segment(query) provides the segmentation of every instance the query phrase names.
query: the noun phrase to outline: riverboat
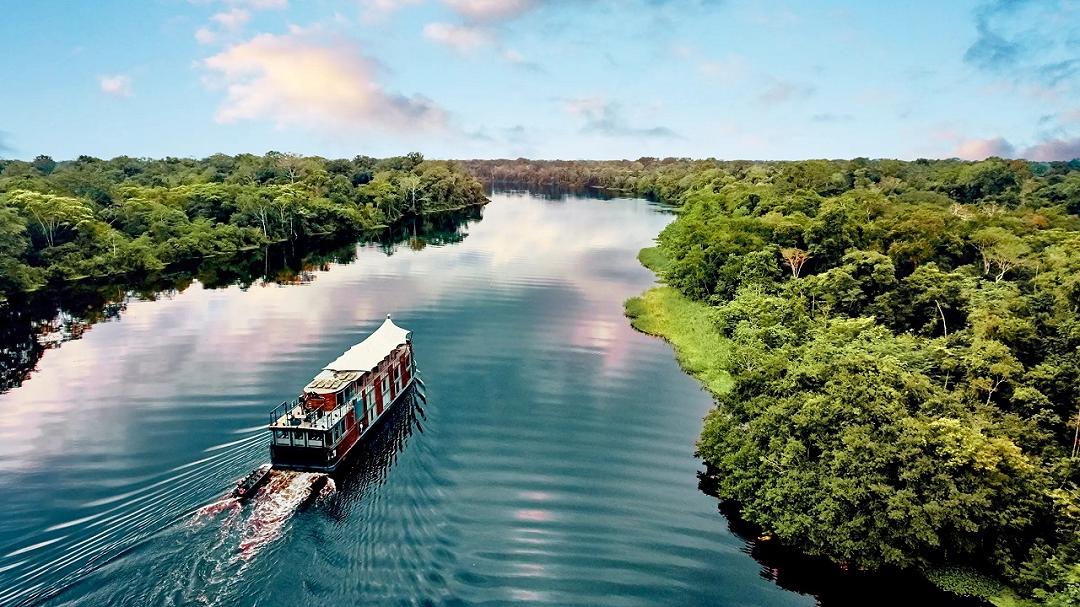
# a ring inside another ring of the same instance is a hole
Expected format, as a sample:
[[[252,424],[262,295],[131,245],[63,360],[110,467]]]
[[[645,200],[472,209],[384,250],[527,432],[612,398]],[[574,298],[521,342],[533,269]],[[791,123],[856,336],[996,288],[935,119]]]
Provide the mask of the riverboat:
[[[272,434],[270,450],[272,466],[277,469],[330,473],[336,470],[354,448],[402,398],[410,390],[417,379],[412,347],[411,332],[395,325],[388,314],[381,326],[370,335],[323,368],[305,387],[297,399],[281,403],[271,412],[269,429]]]

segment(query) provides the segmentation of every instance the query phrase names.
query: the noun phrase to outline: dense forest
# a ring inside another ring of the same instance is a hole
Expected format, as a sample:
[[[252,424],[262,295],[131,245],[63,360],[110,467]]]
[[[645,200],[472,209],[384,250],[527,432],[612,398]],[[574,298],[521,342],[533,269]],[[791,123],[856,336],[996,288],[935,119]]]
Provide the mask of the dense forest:
[[[177,158],[155,160],[121,157],[105,160],[84,156],[72,161],[57,162],[43,155],[30,162],[0,159],[0,300],[45,286],[79,279],[154,273],[181,261],[265,247],[268,243],[364,233],[387,227],[406,217],[429,215],[483,204],[487,201],[481,183],[452,162],[425,161],[419,153],[380,160],[361,155],[351,160],[331,160],[271,152],[265,155],[215,155],[201,160]]]
[[[532,187],[598,188],[647,196],[679,205],[677,219],[659,235],[659,250],[642,252],[685,308],[665,310],[663,297],[630,300],[626,310],[639,327],[661,319],[652,331],[672,339],[686,367],[698,373],[717,396],[717,406],[706,418],[698,449],[716,481],[718,493],[770,536],[853,569],[920,568],[943,586],[965,594],[1000,595],[1000,582],[1051,606],[1080,605],[1080,274],[1080,163],[1037,163],[993,158],[983,162],[866,160],[757,163],[645,159],[617,162],[472,161],[467,165],[481,178]]]

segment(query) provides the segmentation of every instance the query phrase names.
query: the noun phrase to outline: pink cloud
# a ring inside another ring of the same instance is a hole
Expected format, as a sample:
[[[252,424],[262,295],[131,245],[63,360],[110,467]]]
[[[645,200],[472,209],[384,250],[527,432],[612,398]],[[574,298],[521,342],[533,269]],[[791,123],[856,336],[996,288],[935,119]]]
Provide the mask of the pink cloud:
[[[421,96],[406,96],[386,91],[375,79],[376,65],[350,43],[330,41],[298,28],[284,35],[263,34],[229,47],[201,62],[208,74],[206,81],[209,86],[226,90],[225,98],[215,115],[218,122],[229,123],[245,120],[269,120],[280,126],[294,125],[332,130],[371,128],[383,130],[437,130],[446,127],[446,114],[431,101]]]
[[[984,139],[971,139],[960,142],[956,148],[953,155],[966,160],[981,160],[993,156],[1009,158],[1014,157],[1043,162],[1050,161],[1064,161],[1080,158],[1080,137],[1070,139],[1062,138],[1055,138],[1042,141],[1018,151],[1015,146],[1002,137]]]
[[[99,84],[102,91],[107,94],[120,97],[131,97],[133,94],[132,85],[132,81],[129,76],[120,74],[114,75],[104,75],[99,77]]]
[[[1011,157],[1014,153],[1014,146],[1002,137],[985,139],[971,139],[960,142],[955,149],[953,156],[967,160],[982,160],[992,156],[1005,157]]]
[[[280,10],[288,7],[288,0],[226,0],[229,4],[246,6],[254,10]]]
[[[538,0],[443,0],[444,4],[452,10],[462,16],[473,21],[488,22],[501,21],[515,18],[533,8],[538,4]]]
[[[1066,161],[1080,158],[1080,137],[1069,139],[1058,138],[1047,140],[1025,149],[1023,153],[1023,157],[1030,160],[1041,161]]]

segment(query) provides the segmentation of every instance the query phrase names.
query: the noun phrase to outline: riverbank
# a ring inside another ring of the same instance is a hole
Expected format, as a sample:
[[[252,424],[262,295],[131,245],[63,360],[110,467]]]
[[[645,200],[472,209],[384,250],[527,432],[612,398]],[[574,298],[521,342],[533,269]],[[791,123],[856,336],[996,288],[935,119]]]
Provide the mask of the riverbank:
[[[705,388],[715,396],[724,392],[731,387],[731,376],[723,367],[723,360],[714,354],[718,351],[724,351],[727,340],[716,328],[711,319],[711,310],[707,304],[689,299],[668,285],[661,284],[636,297],[628,299],[624,305],[625,313],[635,330],[664,339],[673,345],[677,361],[687,373],[699,379]],[[640,262],[659,276],[670,261],[658,247],[641,249],[638,258]]]
[[[713,310],[709,305],[686,297],[673,288],[662,283],[624,303],[624,311],[634,329],[646,334],[661,338],[672,344],[678,362],[683,370],[700,381],[705,389],[719,397],[731,388],[733,380],[726,368],[728,360],[726,355],[731,346],[730,340],[719,331],[713,319]],[[1038,607],[1038,603],[1020,598],[1013,590],[978,572],[963,568],[941,568],[918,572],[941,590],[960,596],[981,599],[996,607]],[[671,261],[659,247],[649,247],[639,251],[638,260],[660,278]]]

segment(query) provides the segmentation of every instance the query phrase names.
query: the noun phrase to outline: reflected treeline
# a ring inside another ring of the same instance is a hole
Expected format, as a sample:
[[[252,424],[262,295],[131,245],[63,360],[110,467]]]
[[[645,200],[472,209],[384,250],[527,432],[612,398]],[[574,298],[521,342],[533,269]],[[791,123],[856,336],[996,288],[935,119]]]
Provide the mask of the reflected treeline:
[[[120,283],[85,280],[44,289],[0,303],[0,394],[16,387],[30,376],[45,351],[80,337],[96,323],[120,318],[131,300],[152,301],[181,293],[196,282],[209,290],[237,285],[243,288],[264,285],[302,285],[316,280],[318,273],[328,271],[332,264],[351,263],[358,253],[356,240],[328,240],[289,242],[226,256],[211,257],[170,267],[167,271]],[[359,242],[373,242],[387,255],[393,255],[402,245],[414,250],[459,242],[466,237],[468,224],[482,219],[482,206],[407,220],[380,232],[367,235]]]
[[[633,192],[611,190],[598,187],[585,187],[577,188],[552,184],[544,185],[532,185],[523,182],[503,181],[488,181],[484,182],[491,195],[502,194],[525,194],[551,201],[562,201],[572,198],[585,198],[601,200],[610,200],[618,198],[637,197]]]
[[[378,242],[381,250],[388,255],[392,255],[402,246],[407,246],[410,250],[419,251],[428,246],[440,246],[462,242],[467,235],[467,226],[471,223],[482,219],[483,206],[474,206],[458,211],[428,215],[407,219],[373,236],[372,240]]]
[[[718,498],[717,483],[713,470],[699,473],[699,489],[708,495],[720,499],[718,509],[726,520],[729,531],[746,543],[745,551],[761,565],[760,575],[786,590],[816,597],[819,607],[861,607],[867,604],[867,596],[874,596],[873,605],[907,607],[914,604],[936,605],[940,602],[943,592],[925,578],[912,571],[883,570],[872,573],[844,568],[824,558],[811,556],[783,544],[768,536],[763,536],[760,528],[742,518],[737,504]],[[978,598],[949,595],[949,607],[990,607],[988,603]],[[904,588],[893,598],[881,595],[881,588]]]

